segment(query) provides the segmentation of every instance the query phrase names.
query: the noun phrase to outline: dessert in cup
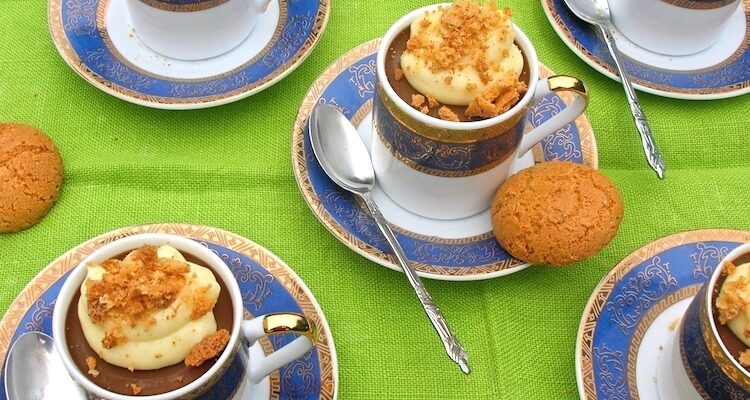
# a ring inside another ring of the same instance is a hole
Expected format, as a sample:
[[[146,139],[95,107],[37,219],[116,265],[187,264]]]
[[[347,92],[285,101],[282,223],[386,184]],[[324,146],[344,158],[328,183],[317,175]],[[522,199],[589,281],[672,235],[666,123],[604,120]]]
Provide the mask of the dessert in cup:
[[[241,376],[245,374],[252,383],[257,383],[273,371],[307,353],[313,346],[317,336],[317,329],[312,321],[299,314],[269,314],[246,320],[239,286],[229,268],[217,255],[197,242],[183,237],[164,234],[139,234],[116,240],[98,249],[85,259],[71,272],[60,291],[53,315],[52,327],[57,349],[67,370],[75,380],[89,392],[99,397],[120,400],[141,396],[161,400],[194,397],[204,392],[225,373],[233,370]],[[276,333],[295,333],[301,336],[268,357],[249,362],[238,359],[244,336],[252,346],[263,336]],[[238,379],[236,391],[242,382]]]

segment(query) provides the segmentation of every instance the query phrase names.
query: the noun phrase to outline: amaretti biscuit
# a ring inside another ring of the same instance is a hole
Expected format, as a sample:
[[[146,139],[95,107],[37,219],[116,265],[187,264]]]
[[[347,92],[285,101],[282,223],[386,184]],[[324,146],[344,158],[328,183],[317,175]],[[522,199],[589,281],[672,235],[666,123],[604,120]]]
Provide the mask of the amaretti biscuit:
[[[492,207],[492,221],[494,234],[501,245],[513,256],[529,263],[558,266],[574,263],[592,256],[602,249],[614,237],[623,218],[623,202],[617,189],[609,179],[599,172],[589,167],[575,163],[554,161],[540,164],[522,171],[511,177],[501,186],[495,196]]]
[[[20,231],[37,223],[46,215],[57,199],[63,178],[63,163],[60,155],[51,139],[40,131],[27,125],[12,123],[0,123],[0,233],[6,233]]]

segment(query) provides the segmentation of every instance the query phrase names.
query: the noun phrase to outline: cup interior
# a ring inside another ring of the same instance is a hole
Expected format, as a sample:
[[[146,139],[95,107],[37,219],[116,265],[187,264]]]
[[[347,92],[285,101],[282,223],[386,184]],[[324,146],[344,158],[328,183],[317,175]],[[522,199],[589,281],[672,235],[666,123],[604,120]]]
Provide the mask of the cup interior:
[[[750,262],[750,242],[739,246],[729,253],[720,263],[714,271],[710,279],[706,288],[704,300],[707,302],[708,318],[712,333],[719,343],[724,354],[735,366],[738,371],[750,380],[750,372],[737,361],[730,351],[719,333],[717,322],[714,315],[715,303],[716,299],[715,292],[719,290],[716,287],[723,273],[726,262],[730,261],[736,264],[734,260],[739,260],[743,263]]]
[[[530,40],[518,26],[513,24],[516,43],[528,62],[529,74],[528,90],[515,106],[499,116],[476,121],[460,122],[446,121],[428,116],[415,109],[400,97],[393,88],[388,79],[384,67],[389,48],[394,40],[401,32],[409,27],[413,21],[426,12],[442,7],[449,7],[452,3],[443,3],[422,7],[404,16],[391,26],[383,37],[378,50],[376,63],[378,84],[382,86],[388,98],[396,104],[400,110],[415,119],[429,126],[452,130],[470,130],[486,128],[503,122],[511,118],[524,109],[532,101],[539,78],[539,62],[537,54]]]
[[[103,246],[81,261],[69,274],[59,293],[53,313],[52,328],[55,346],[72,378],[90,392],[97,396],[113,400],[129,400],[145,398],[163,400],[181,398],[206,384],[219,372],[232,355],[238,341],[243,317],[243,307],[239,287],[231,271],[217,255],[197,241],[175,235],[148,233],[124,237]],[[99,386],[85,375],[74,362],[69,351],[66,335],[66,324],[68,311],[87,274],[87,265],[91,263],[99,263],[107,259],[121,256],[146,244],[155,246],[168,245],[201,261],[202,265],[211,269],[214,274],[223,281],[224,287],[228,290],[232,306],[232,324],[230,340],[223,352],[210,369],[193,381],[175,390],[158,395],[148,396],[130,396],[111,392]]]

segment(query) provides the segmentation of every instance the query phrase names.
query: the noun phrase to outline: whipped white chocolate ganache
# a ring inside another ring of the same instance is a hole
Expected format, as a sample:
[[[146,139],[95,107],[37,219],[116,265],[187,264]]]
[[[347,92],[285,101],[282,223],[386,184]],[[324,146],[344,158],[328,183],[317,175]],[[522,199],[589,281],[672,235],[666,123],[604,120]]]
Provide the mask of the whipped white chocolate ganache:
[[[128,254],[123,260],[111,259],[95,265],[88,265],[88,274],[81,287],[81,296],[78,303],[78,315],[86,340],[90,346],[102,359],[111,364],[132,370],[154,370],[182,362],[191,351],[201,340],[217,332],[217,323],[212,310],[219,296],[220,287],[214,275],[208,268],[187,261],[179,251],[169,246],[145,246]]]
[[[498,115],[512,107],[526,91],[526,83],[518,80],[524,68],[524,58],[516,42],[509,8],[498,9],[492,0],[483,5],[471,0],[460,0],[449,6],[442,6],[427,12],[412,22],[410,29],[410,37],[401,59],[401,73],[416,91],[444,105],[466,106],[466,117],[488,118]]]

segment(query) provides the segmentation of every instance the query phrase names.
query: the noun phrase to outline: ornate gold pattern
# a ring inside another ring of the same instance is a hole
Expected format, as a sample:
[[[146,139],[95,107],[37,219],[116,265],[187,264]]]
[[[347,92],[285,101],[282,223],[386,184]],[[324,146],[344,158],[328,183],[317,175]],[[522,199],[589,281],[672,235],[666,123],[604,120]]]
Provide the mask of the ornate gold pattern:
[[[580,361],[580,368],[582,400],[597,400],[596,388],[594,384],[594,371],[593,336],[597,321],[615,286],[621,279],[633,269],[659,252],[684,244],[712,240],[745,242],[750,241],[750,232],[718,229],[708,229],[685,232],[672,235],[654,241],[638,249],[626,257],[611,270],[601,281],[595,289],[584,310],[580,325],[576,348],[577,357]]]
[[[497,159],[490,163],[479,168],[468,170],[456,171],[435,169],[423,166],[417,163],[411,159],[406,157],[391,144],[383,134],[383,129],[391,129],[391,127],[386,127],[382,128],[375,122],[373,122],[373,134],[377,134],[382,144],[389,152],[393,157],[417,171],[427,174],[440,177],[464,177],[476,175],[490,170],[501,164],[510,158],[514,154],[518,144],[509,148],[501,158]],[[512,140],[515,135],[513,132],[507,132],[507,137]],[[429,152],[424,154],[429,156]],[[407,127],[402,125],[405,129]]]
[[[225,78],[235,74],[253,64],[266,55],[271,48],[276,44],[280,37],[284,27],[284,22],[287,18],[288,10],[287,0],[278,0],[279,4],[279,22],[271,39],[261,51],[255,56],[241,65],[233,69],[220,74],[201,78],[175,78],[157,74],[148,71],[134,64],[124,57],[114,45],[109,35],[106,22],[106,15],[107,9],[112,0],[100,0],[97,9],[97,26],[102,40],[107,48],[120,63],[130,69],[146,77],[168,80],[174,82],[194,83]]]
[[[230,0],[207,0],[191,3],[193,4],[179,4],[167,2],[160,0],[137,0],[151,7],[167,11],[178,12],[190,12],[206,10],[219,6],[229,1]]]
[[[333,354],[332,336],[322,311],[315,301],[313,295],[291,268],[276,256],[261,246],[239,235],[218,228],[189,224],[171,223],[127,227],[112,231],[96,237],[81,244],[68,251],[52,262],[30,281],[9,307],[0,324],[0,359],[4,360],[12,338],[26,312],[42,294],[95,250],[110,242],[129,236],[142,233],[166,233],[217,244],[244,255],[261,265],[276,278],[297,302],[305,316],[315,323],[319,330],[318,339],[315,349],[319,358],[321,375],[321,391],[320,400],[333,400],[337,385],[336,360]],[[279,377],[277,372],[271,375],[272,400],[278,400]],[[264,351],[268,354],[273,350],[266,337],[261,342]]]
[[[356,61],[377,52],[381,39],[375,39],[358,46],[345,54],[324,70],[312,85],[302,101],[293,129],[291,150],[292,154],[292,163],[296,181],[305,200],[319,221],[339,240],[354,251],[375,262],[397,268],[398,263],[395,258],[360,240],[337,223],[325,208],[312,187],[306,165],[307,161],[304,149],[304,140],[306,121],[313,108],[334,78]],[[480,277],[518,266],[517,261],[510,259],[500,262],[467,268],[450,268],[415,262],[411,263],[418,272],[439,277],[451,276],[462,277]],[[598,168],[598,157],[593,129],[584,113],[575,121],[581,140],[584,163],[593,168]],[[479,238],[488,238],[491,233],[472,238],[452,240],[448,239],[439,239],[417,234],[395,227],[396,231],[414,237],[442,243],[464,243],[475,242]],[[370,100],[354,115],[361,120],[373,108]],[[574,100],[572,93],[564,92],[559,94],[567,104]],[[535,162],[540,163],[545,161],[537,145],[535,149]],[[542,64],[540,68],[541,76],[552,76],[551,70]]]
[[[502,135],[507,134],[520,121],[526,118],[527,108],[525,108],[509,119],[494,125],[482,129],[468,130],[450,130],[434,127],[426,124],[408,115],[396,105],[394,101],[387,96],[380,82],[377,86],[378,94],[383,101],[389,114],[402,126],[413,134],[428,139],[457,144],[468,143],[475,143],[487,140]]]
[[[83,78],[99,89],[116,97],[139,104],[153,106],[161,108],[173,108],[178,109],[215,106],[247,97],[272,85],[287,75],[307,58],[317,43],[326,27],[330,14],[331,0],[320,0],[319,12],[315,17],[314,25],[311,31],[310,36],[296,54],[286,62],[281,65],[272,73],[260,80],[240,88],[222,94],[181,98],[176,98],[148,95],[116,85],[95,73],[85,65],[69,43],[63,28],[61,10],[62,0],[49,0],[49,26],[52,38],[59,53],[69,66]]]
[[[700,289],[701,285],[691,285],[683,288],[672,293],[653,305],[640,322],[634,331],[628,354],[628,361],[626,369],[629,387],[636,388],[630,392],[631,400],[639,400],[636,376],[637,354],[641,343],[646,332],[655,319],[666,309],[680,301],[696,295]]]
[[[552,0],[543,0],[542,5],[545,12],[550,19],[554,21],[553,24],[558,32],[562,35],[563,40],[572,47],[586,59],[595,63],[597,67],[613,76],[618,74],[614,66],[606,63],[587,49],[580,43],[576,39],[567,26],[563,23],[562,18],[555,7]],[[674,87],[665,85],[655,82],[646,81],[636,78],[631,78],[631,82],[644,87],[668,93],[696,95],[709,95],[735,92],[746,87],[750,87],[750,81],[728,86],[712,88],[699,88],[695,89]],[[743,4],[746,11],[747,26],[746,27],[746,35],[741,46],[732,55],[722,62],[710,67],[693,71],[697,73],[714,71],[719,70],[733,63],[745,53],[750,45],[750,0],[743,0]],[[653,67],[648,67],[656,71],[668,71]]]
[[[724,7],[729,5],[735,2],[737,0],[721,0],[707,1],[685,0],[660,0],[671,5],[682,8],[699,10],[708,9],[714,9]]]

